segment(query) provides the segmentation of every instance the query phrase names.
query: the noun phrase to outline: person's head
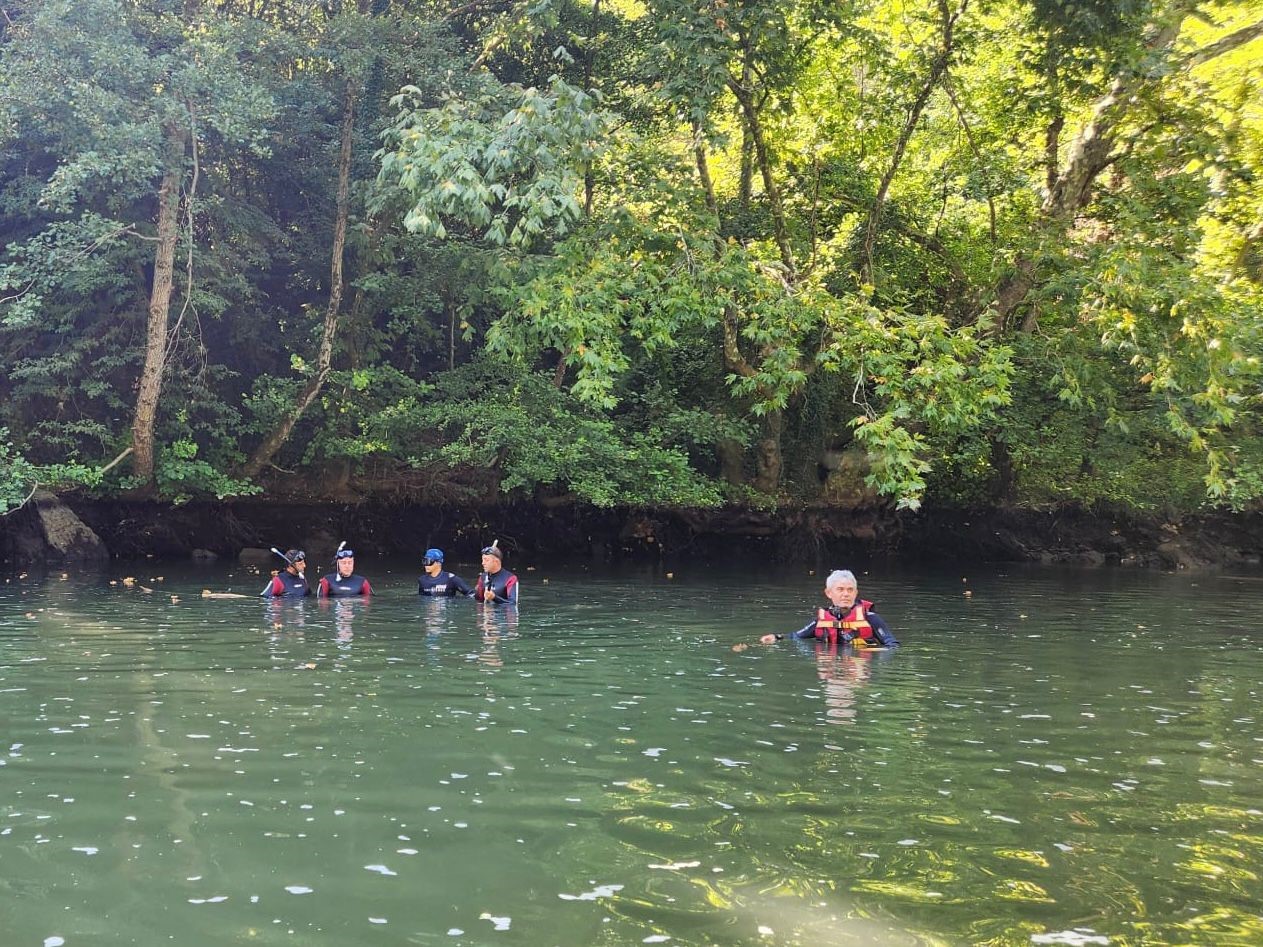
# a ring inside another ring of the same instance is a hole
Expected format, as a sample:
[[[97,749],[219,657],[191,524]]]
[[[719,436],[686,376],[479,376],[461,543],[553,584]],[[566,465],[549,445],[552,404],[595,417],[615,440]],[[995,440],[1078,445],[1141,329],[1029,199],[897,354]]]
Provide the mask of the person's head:
[[[287,570],[294,574],[302,574],[306,566],[306,555],[304,551],[295,549],[291,549],[286,552],[285,557],[288,563]]]
[[[425,572],[432,576],[437,576],[442,569],[445,557],[443,551],[437,548],[430,548],[425,551],[422,562]]]
[[[351,549],[343,548],[336,553],[336,567],[338,575],[344,578],[349,576],[353,573],[355,564],[354,553]]]
[[[855,604],[858,592],[856,577],[850,570],[834,570],[826,579],[825,594],[832,604],[839,607],[848,609]]]
[[[503,554],[497,543],[493,542],[492,546],[484,547],[481,551],[481,563],[483,571],[494,574],[501,570],[502,566],[502,558]]]

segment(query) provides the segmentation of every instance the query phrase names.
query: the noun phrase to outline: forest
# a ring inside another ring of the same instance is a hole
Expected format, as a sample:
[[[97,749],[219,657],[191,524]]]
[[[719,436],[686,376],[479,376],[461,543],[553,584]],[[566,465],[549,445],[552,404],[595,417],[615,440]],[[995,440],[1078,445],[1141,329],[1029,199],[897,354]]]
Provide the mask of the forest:
[[[141,497],[172,503],[260,494],[481,505],[513,500],[595,507],[1065,507],[1179,512],[1259,510],[1263,494],[1263,0],[0,0],[0,512],[22,506],[37,488],[96,497]]]

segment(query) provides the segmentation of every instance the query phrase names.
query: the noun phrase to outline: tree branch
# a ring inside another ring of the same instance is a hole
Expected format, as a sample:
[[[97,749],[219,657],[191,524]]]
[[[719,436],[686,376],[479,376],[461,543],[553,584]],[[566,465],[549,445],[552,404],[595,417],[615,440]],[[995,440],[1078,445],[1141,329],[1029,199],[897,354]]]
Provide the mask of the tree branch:
[[[1215,42],[1208,45],[1190,54],[1185,61],[1187,65],[1192,66],[1200,65],[1241,46],[1263,36],[1263,19],[1254,23],[1241,28]]]
[[[987,163],[984,159],[977,145],[970,125],[956,96],[951,79],[950,72],[945,70],[943,76],[943,87],[954,109],[972,152],[979,165],[987,185],[986,197],[989,211],[989,231],[991,243],[995,244],[997,240],[997,214],[993,196],[991,192],[991,181]]]
[[[903,127],[896,141],[889,166],[883,176],[866,221],[860,273],[862,283],[871,283],[874,265],[873,257],[882,210],[891,186],[901,164],[903,156],[931,94],[948,68],[954,49],[954,25],[967,8],[969,0],[962,0],[960,7],[954,12],[950,12],[945,0],[939,0],[938,5],[942,21],[941,46],[931,63],[929,73],[911,106]]]
[[[519,4],[515,0],[474,0],[443,14],[442,20],[451,20],[469,13],[492,12],[504,12]]]
[[[103,475],[108,472],[133,452],[134,448],[130,446],[125,449],[111,461],[106,465],[100,469],[99,473]]]
[[[730,76],[726,79],[728,87],[739,103],[751,136],[755,154],[772,214],[774,234],[782,262],[791,278],[795,278],[796,270],[793,253],[789,240],[782,198],[773,171],[771,154],[762,125],[761,117],[751,89],[742,85]]]
[[[1066,163],[1044,200],[1036,226],[1040,242],[1063,232],[1073,223],[1078,212],[1090,202],[1097,176],[1118,158],[1114,149],[1118,126],[1137,103],[1136,91],[1147,84],[1161,81],[1130,70],[1115,75],[1108,91],[1097,100],[1089,120],[1079,131],[1071,146]],[[997,287],[991,309],[995,316],[995,332],[1002,332],[1008,319],[1033,288],[1038,280],[1038,250],[1020,252],[1009,273]],[[1154,53],[1169,50],[1178,36],[1183,18],[1189,12],[1176,10],[1166,21],[1159,24],[1147,47]]]
[[[6,516],[16,512],[24,507],[30,501],[34,494],[38,489],[40,484],[37,479],[33,484],[30,491],[24,499],[20,503],[13,507],[0,513],[0,516]]]

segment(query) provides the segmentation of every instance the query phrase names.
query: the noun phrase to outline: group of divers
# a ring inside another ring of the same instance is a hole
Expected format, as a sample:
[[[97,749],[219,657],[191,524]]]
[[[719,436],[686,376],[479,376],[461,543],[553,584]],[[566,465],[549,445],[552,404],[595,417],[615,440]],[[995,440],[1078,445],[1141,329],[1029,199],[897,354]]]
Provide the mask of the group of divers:
[[[850,570],[834,570],[826,579],[824,594],[829,604],[819,607],[803,627],[791,632],[765,634],[758,640],[765,645],[788,638],[801,639],[815,638],[832,645],[849,646],[856,650],[894,648],[900,644],[886,622],[873,608],[872,602],[858,598],[858,580]],[[439,548],[427,549],[422,559],[423,572],[418,581],[418,595],[430,597],[467,597],[489,604],[517,606],[519,594],[518,576],[503,566],[504,554],[496,541],[481,550],[481,572],[472,588],[462,577],[444,569],[445,553]],[[368,579],[355,573],[355,553],[343,543],[334,554],[335,571],[323,576],[313,589],[305,575],[307,556],[301,549],[271,550],[285,561],[285,567],[274,575],[259,595],[274,598],[300,598],[314,594],[325,599],[373,595]]]
[[[446,597],[464,596],[488,603],[516,605],[518,601],[518,578],[503,566],[503,553],[497,541],[481,550],[482,570],[473,588],[461,577],[443,569],[445,554],[440,548],[427,549],[422,560],[424,572],[418,580],[418,593],[423,596]],[[274,547],[270,550],[285,561],[284,569],[275,573],[259,595],[274,598],[302,598],[313,594],[323,598],[341,598],[373,595],[373,590],[367,578],[355,573],[355,553],[343,543],[336,552],[334,558],[335,570],[321,578],[313,590],[305,575],[307,557],[304,551],[293,548],[284,553]]]

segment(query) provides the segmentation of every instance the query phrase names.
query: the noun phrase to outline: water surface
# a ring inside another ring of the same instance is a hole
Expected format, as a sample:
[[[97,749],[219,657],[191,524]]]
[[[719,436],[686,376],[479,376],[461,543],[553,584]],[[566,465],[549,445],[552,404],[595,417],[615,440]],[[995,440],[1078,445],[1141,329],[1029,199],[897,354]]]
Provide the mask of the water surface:
[[[6,945],[439,944],[571,945],[678,944],[1263,944],[1262,578],[1032,570],[861,576],[861,587],[906,642],[898,652],[857,656],[793,642],[735,652],[731,646],[801,625],[817,602],[820,577],[798,569],[767,573],[522,571],[524,594],[517,613],[461,601],[418,601],[410,568],[359,562],[380,593],[370,602],[292,603],[201,599],[201,588],[255,592],[263,581],[234,568],[115,564],[105,577],[12,578],[0,592],[0,922]]]

